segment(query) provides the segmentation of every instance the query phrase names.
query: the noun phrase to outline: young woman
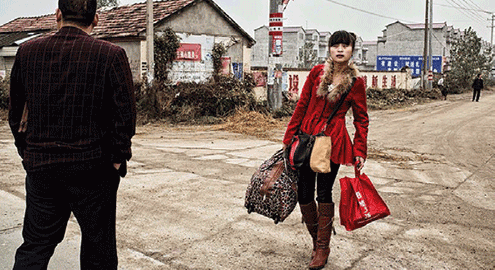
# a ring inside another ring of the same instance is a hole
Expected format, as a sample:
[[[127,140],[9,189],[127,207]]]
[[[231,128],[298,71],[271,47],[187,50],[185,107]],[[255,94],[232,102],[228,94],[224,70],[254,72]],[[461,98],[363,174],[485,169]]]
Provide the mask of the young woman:
[[[309,134],[317,134],[323,129],[332,111],[343,93],[350,91],[343,103],[332,119],[324,134],[332,138],[331,172],[326,174],[315,173],[309,167],[300,169],[299,173],[300,177],[298,185],[298,198],[302,214],[308,230],[313,240],[313,253],[309,269],[320,269],[324,267],[330,252],[329,245],[333,223],[334,213],[334,204],[332,198],[332,190],[340,164],[351,165],[356,165],[359,170],[363,168],[367,153],[368,118],[365,85],[363,78],[358,78],[358,70],[350,61],[354,50],[356,35],[342,30],[332,34],[329,41],[330,57],[324,64],[313,67],[302,90],[301,95],[286,131],[283,141],[285,148],[290,144],[295,134],[299,131]],[[352,107],[355,128],[354,143],[352,142],[345,125],[345,114]],[[316,184],[317,195],[316,202],[314,197]],[[356,81],[350,90],[354,77]]]

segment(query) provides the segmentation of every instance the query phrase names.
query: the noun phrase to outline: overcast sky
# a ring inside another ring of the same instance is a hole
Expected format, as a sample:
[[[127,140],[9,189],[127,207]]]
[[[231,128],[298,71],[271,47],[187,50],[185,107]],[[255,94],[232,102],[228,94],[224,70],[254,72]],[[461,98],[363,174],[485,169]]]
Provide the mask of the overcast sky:
[[[284,26],[301,26],[331,32],[342,29],[353,31],[367,41],[377,40],[385,26],[398,20],[405,23],[424,23],[426,0],[295,0],[291,0],[284,14]],[[433,0],[433,22],[447,22],[447,24],[463,30],[471,26],[485,41],[490,41],[491,14],[485,12],[495,13],[495,0]],[[268,18],[269,0],[213,0],[248,33],[254,37],[254,29],[268,24]],[[57,6],[58,0],[0,0],[0,25],[19,17],[44,15],[53,13]],[[121,5],[145,2],[145,0],[119,0]]]

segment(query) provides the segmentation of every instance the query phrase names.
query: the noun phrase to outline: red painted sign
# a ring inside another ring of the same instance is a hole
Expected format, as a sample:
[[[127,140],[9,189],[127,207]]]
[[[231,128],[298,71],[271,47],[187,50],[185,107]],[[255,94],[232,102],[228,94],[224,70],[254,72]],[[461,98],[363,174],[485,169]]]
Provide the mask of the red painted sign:
[[[181,45],[177,51],[177,56],[176,60],[183,61],[201,61],[201,44],[197,44],[181,43]]]
[[[271,49],[271,53],[274,55],[282,55],[282,51],[283,23],[283,13],[272,13],[271,15],[270,13],[269,28],[269,35],[271,39],[272,48]]]

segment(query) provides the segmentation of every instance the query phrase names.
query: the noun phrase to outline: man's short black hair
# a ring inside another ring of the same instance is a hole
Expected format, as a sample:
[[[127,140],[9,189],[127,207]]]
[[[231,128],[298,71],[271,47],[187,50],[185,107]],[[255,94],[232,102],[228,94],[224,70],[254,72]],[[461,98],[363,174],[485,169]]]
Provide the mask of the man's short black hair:
[[[59,0],[58,5],[59,8],[62,13],[62,17],[64,21],[71,22],[87,27],[92,24],[97,8],[97,0]]]
[[[352,50],[354,51],[356,39],[357,39],[356,35],[354,33],[345,31],[346,30],[340,30],[335,32],[331,35],[331,36],[329,40],[329,47],[332,47],[333,45],[340,44],[352,45]]]

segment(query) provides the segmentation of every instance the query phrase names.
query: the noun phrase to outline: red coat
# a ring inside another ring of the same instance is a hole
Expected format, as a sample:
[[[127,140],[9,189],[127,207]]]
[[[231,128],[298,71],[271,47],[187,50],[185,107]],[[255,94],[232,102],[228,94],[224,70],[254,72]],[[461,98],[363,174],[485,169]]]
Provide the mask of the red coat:
[[[331,159],[334,163],[350,165],[354,163],[354,159],[357,155],[366,159],[367,155],[367,138],[369,121],[367,109],[365,83],[363,78],[358,78],[342,105],[336,113],[325,131],[325,135],[332,137],[332,150]],[[317,65],[311,71],[302,90],[301,95],[284,136],[283,143],[288,145],[299,129],[305,133],[315,135],[321,131],[337,103],[339,98],[335,101],[331,102],[325,97],[317,96],[316,92],[323,74],[323,69],[324,65]],[[354,143],[352,143],[345,124],[345,118],[346,112],[352,107],[355,128]]]

